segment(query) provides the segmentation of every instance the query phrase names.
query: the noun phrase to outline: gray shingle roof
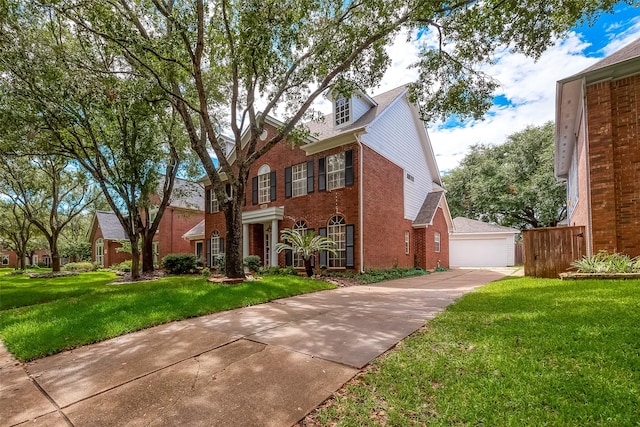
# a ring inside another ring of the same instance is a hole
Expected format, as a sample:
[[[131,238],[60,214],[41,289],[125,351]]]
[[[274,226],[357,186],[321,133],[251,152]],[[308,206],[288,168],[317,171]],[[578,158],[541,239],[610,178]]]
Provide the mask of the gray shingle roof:
[[[521,232],[518,230],[513,228],[487,223],[480,221],[462,217],[457,217],[453,219],[454,229],[454,233],[494,233],[498,232],[503,233],[513,233],[515,234]]]
[[[627,60],[635,58],[640,56],[640,38],[617,51],[591,66],[584,70],[579,74],[588,73],[594,71],[613,65],[618,64]]]
[[[311,133],[311,135],[319,140],[327,139],[362,128],[369,124],[378,116],[400,95],[406,90],[406,86],[401,86],[373,97],[372,98],[378,105],[372,108],[362,116],[355,122],[348,126],[336,129],[333,125],[333,113],[325,115],[323,120],[319,121],[313,121],[305,123]]]
[[[436,191],[428,193],[418,214],[413,222],[414,225],[426,225],[431,223],[435,214],[441,199],[444,194],[444,191]]]
[[[202,220],[196,225],[191,229],[186,232],[182,237],[188,239],[203,237],[205,233],[205,220]]]
[[[126,240],[127,238],[123,228],[114,212],[106,211],[96,211],[96,217],[104,239],[109,240]]]

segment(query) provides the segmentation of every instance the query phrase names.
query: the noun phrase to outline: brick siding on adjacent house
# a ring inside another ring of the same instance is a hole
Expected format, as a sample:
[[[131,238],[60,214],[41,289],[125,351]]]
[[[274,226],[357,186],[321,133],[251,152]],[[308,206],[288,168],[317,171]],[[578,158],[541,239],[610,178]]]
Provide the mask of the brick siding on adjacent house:
[[[577,153],[573,154],[577,156],[577,194],[577,199],[571,216],[568,221],[569,225],[575,226],[582,225],[588,231],[588,206],[589,200],[588,193],[589,189],[588,182],[587,157],[586,139],[584,121],[582,117],[577,138]],[[586,240],[590,242],[590,237],[585,235]]]
[[[449,231],[443,210],[439,207],[434,216],[432,225],[425,230],[425,269],[433,269],[439,267],[449,268]],[[440,251],[436,253],[435,246],[435,233],[440,232]]]
[[[163,257],[171,253],[195,253],[192,249],[189,241],[182,238],[183,235],[202,220],[203,216],[202,212],[196,210],[168,207],[165,211],[157,232],[154,241],[158,241],[158,258],[160,262]]]
[[[640,74],[623,79],[596,83],[587,87],[587,118],[589,138],[589,157],[591,188],[591,205],[593,253],[603,249],[612,252],[622,252],[632,256],[640,256],[640,154],[639,133]]]

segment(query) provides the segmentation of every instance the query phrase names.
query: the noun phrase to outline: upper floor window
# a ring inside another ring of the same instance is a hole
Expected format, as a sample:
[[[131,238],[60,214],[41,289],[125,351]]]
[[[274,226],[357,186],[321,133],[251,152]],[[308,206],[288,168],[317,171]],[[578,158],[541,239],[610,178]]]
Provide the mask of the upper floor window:
[[[218,212],[219,212],[219,203],[216,196],[215,191],[212,189],[209,190],[210,194],[209,199],[210,201],[209,212],[213,213]]]
[[[293,197],[307,194],[307,163],[302,163],[292,166],[292,193]]]
[[[337,96],[334,102],[334,106],[335,126],[339,126],[350,122],[351,116],[351,104],[350,100],[342,95],[337,95]]]
[[[345,153],[344,152],[336,154],[327,157],[327,186],[328,190],[336,189],[337,188],[341,188],[345,186]]]
[[[259,168],[258,174],[258,203],[262,204],[270,202],[270,189],[271,185],[270,180],[270,169],[268,165],[264,165]]]
[[[438,253],[440,252],[441,248],[441,236],[439,232],[435,232],[434,235],[434,251]]]

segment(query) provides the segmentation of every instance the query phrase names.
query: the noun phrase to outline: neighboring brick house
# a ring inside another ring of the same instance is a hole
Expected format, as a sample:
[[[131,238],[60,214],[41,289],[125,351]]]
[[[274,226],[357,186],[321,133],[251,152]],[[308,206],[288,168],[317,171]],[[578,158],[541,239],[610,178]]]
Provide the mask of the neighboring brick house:
[[[361,92],[349,98],[332,99],[334,111],[321,121],[308,123],[311,135],[303,145],[295,147],[283,140],[251,167],[243,217],[243,256],[258,255],[266,266],[288,266],[303,267],[303,260],[288,253],[277,254],[272,248],[284,228],[296,228],[315,232],[333,239],[338,245],[338,254],[320,253],[315,266],[333,269],[365,270],[416,266],[427,269],[449,266],[449,248],[448,239],[451,220],[438,169],[427,132],[415,106],[409,102],[406,87],[400,87],[372,98]],[[205,258],[208,266],[216,254],[224,251],[225,222],[207,178],[202,180],[206,186],[204,230],[192,233],[194,242],[204,240]],[[265,131],[261,139],[266,140],[281,123],[267,116]],[[232,147],[229,158],[233,161],[234,152]]]
[[[176,179],[174,186],[174,198],[166,208],[154,238],[154,264],[158,264],[163,257],[171,253],[191,253],[190,243],[182,237],[186,232],[203,219],[204,209],[204,202],[202,196],[202,187],[198,184],[186,180]],[[124,231],[115,213],[110,211],[96,211],[89,230],[89,239],[92,245],[92,260],[102,266],[107,267],[132,258],[129,253],[116,251],[121,245],[119,241],[128,240]],[[152,197],[152,201],[157,201],[157,197]]]
[[[0,268],[18,268],[18,257],[16,251],[5,249],[0,246]],[[50,254],[48,250],[41,250],[39,249],[32,252],[29,256],[25,257],[25,264],[30,265],[35,265],[42,263],[49,267],[51,260]]]
[[[625,253],[631,256],[640,256],[640,38],[634,42],[579,73],[557,82],[555,161],[555,176],[567,182],[568,224],[586,226],[587,254],[594,254],[601,250]]]

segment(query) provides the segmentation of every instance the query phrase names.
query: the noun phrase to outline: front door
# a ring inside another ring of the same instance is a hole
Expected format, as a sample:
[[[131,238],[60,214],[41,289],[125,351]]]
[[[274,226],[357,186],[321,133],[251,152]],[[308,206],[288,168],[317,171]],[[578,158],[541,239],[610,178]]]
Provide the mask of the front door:
[[[266,267],[270,267],[271,247],[271,228],[269,227],[265,227],[264,230],[264,266]]]

